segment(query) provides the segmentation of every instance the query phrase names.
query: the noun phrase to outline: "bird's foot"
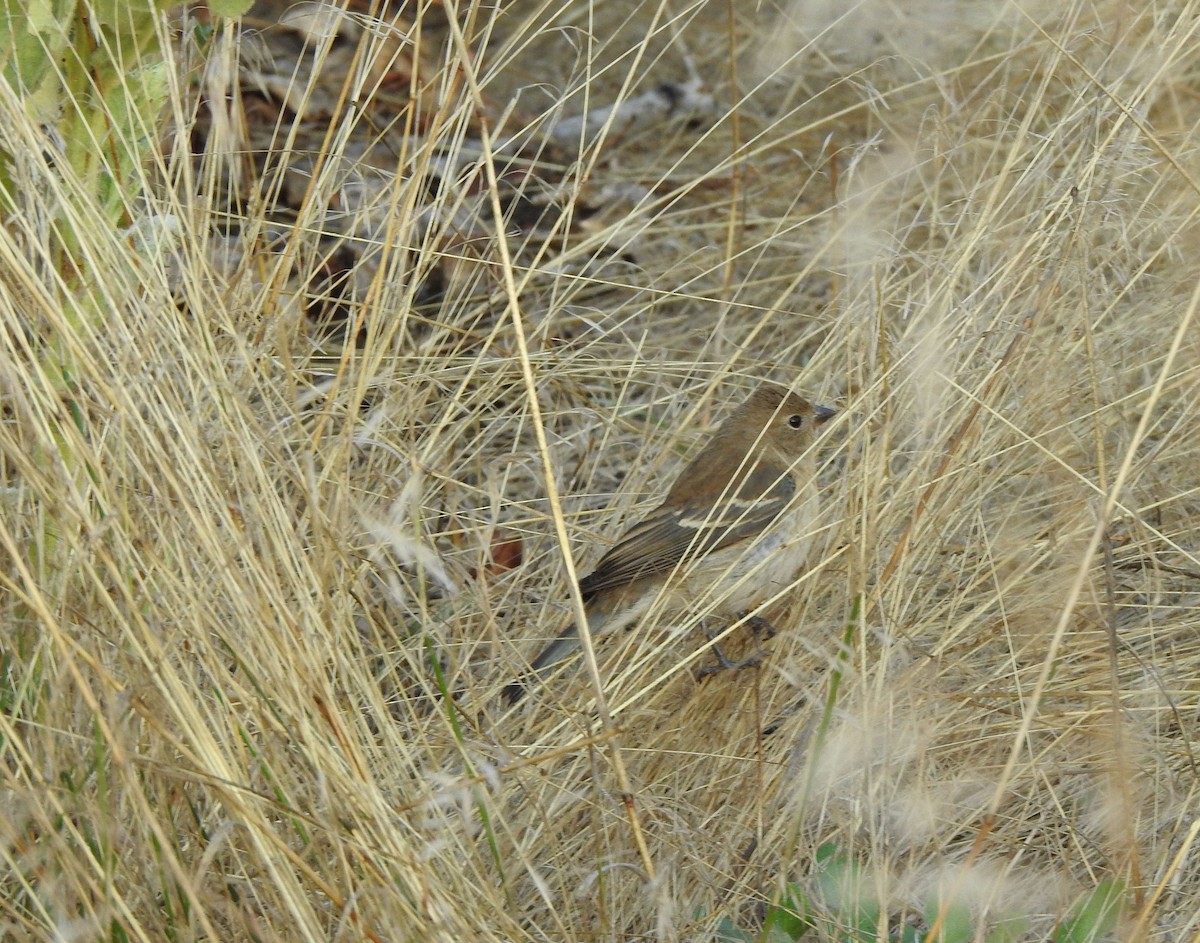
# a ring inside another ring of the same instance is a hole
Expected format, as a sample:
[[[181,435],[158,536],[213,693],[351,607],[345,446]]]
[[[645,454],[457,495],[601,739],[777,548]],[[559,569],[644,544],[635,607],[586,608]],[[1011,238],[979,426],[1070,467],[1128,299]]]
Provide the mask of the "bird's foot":
[[[756,637],[765,640],[769,640],[775,637],[777,630],[771,622],[762,616],[756,615],[748,616],[747,612],[743,611],[737,614],[738,620],[745,620],[745,624],[749,627]]]
[[[703,667],[698,671],[698,678],[702,679],[725,670],[742,670],[760,666],[765,653],[759,652],[743,660],[735,661],[726,656],[719,644],[714,642],[711,647],[716,660],[716,664]],[[755,616],[746,621],[754,630],[756,637],[764,627],[771,633],[765,637],[769,638],[776,633],[770,623],[760,617]],[[715,634],[706,632],[710,640],[714,638]]]
[[[743,670],[760,666],[765,653],[760,652],[748,658],[738,661],[731,660],[724,654],[719,645],[713,645],[712,650],[716,658],[716,664],[709,665],[700,669],[697,678],[701,679],[726,670]]]

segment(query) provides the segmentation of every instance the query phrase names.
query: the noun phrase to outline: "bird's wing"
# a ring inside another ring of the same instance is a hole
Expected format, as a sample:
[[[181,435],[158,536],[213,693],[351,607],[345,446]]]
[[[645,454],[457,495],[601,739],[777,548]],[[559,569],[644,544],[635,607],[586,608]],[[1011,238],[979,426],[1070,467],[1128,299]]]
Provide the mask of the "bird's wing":
[[[795,481],[780,469],[760,467],[744,480],[736,492],[724,495],[700,496],[683,504],[663,505],[629,530],[602,558],[594,571],[580,581],[580,590],[586,602],[605,589],[625,585],[637,579],[673,569],[682,562],[691,561],[761,533],[783,510],[795,491]]]

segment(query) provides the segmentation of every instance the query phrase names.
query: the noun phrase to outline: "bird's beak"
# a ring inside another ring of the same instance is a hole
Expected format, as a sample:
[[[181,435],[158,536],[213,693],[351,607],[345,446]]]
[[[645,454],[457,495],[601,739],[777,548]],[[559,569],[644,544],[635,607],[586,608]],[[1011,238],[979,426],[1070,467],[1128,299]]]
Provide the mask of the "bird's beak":
[[[837,410],[824,406],[819,405],[814,407],[816,415],[816,424],[821,425],[837,414]]]

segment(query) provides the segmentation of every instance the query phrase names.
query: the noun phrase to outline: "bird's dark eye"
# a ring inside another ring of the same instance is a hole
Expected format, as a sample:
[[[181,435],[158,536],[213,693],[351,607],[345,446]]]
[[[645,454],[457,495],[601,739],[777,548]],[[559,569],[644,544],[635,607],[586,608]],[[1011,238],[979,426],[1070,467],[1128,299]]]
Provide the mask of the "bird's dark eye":
[[[802,426],[803,420],[800,415],[791,415],[788,419],[788,423],[793,429],[797,429]]]

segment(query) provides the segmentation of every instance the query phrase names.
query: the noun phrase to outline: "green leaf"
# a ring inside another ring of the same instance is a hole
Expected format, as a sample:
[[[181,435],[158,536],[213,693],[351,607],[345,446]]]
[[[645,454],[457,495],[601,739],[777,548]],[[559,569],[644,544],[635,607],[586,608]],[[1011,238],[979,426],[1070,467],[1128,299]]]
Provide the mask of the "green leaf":
[[[1027,932],[1030,921],[1026,915],[1010,915],[1000,919],[995,927],[989,931],[986,937],[986,943],[1014,943]]]
[[[969,906],[959,903],[951,903],[946,908],[941,920],[940,931],[936,939],[940,943],[968,943],[975,938],[972,927],[972,918]],[[930,926],[935,922],[941,910],[941,904],[935,901],[930,901],[926,911],[926,918]]]
[[[871,896],[869,887],[870,883],[860,864],[849,856],[830,845],[824,845],[816,852],[817,866],[815,875],[826,907],[836,916],[840,923],[851,927],[862,936],[870,940],[876,932],[879,925],[880,903]]]
[[[1094,943],[1113,931],[1121,911],[1122,902],[1126,894],[1125,882],[1115,879],[1107,879],[1094,888],[1075,909],[1071,917],[1057,929],[1053,938],[1054,943]]]
[[[717,943],[753,943],[753,936],[737,927],[729,917],[725,915],[716,928],[714,938]]]
[[[26,3],[15,0],[0,0],[0,74],[21,96],[28,96],[39,87],[53,64],[70,42],[70,28],[74,0],[32,0]]]
[[[809,899],[800,884],[792,882],[788,884],[786,894],[780,901],[769,908],[764,923],[762,937],[763,943],[784,943],[801,939],[813,926]]]
[[[234,18],[242,16],[248,11],[253,4],[253,0],[209,0],[208,6],[211,13],[217,16]]]

